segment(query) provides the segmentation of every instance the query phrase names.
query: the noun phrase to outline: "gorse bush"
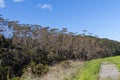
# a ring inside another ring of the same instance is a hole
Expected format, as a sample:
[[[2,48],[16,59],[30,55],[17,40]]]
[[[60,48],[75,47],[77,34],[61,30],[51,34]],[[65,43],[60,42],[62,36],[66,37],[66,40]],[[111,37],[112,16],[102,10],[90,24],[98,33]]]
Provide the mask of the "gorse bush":
[[[40,64],[36,64],[38,65],[34,65],[32,68],[32,72],[37,75],[39,75],[39,76],[44,74],[47,73],[49,69],[48,65]]]
[[[20,77],[15,77],[11,79],[8,80],[21,80]]]

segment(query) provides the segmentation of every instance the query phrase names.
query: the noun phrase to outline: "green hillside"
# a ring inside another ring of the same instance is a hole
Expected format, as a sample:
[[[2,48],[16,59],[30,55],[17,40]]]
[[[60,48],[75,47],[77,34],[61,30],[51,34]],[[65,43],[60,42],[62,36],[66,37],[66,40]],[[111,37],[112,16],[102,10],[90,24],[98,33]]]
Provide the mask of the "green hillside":
[[[85,64],[85,66],[81,73],[78,74],[75,80],[98,80],[98,75],[100,68],[100,67],[102,63],[103,62],[107,62],[115,64],[118,70],[120,71],[120,56],[115,56],[117,57],[112,57],[100,59],[90,60],[92,61],[87,61]]]

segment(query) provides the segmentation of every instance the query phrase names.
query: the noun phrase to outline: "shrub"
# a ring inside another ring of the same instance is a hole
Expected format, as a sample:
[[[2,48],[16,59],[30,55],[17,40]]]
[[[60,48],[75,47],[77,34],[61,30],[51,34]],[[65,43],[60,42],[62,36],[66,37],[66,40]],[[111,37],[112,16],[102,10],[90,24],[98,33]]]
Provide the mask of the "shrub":
[[[10,80],[22,80],[18,77],[13,77],[15,78],[9,79]]]
[[[48,65],[40,64],[36,64],[38,65],[34,65],[32,68],[32,72],[37,75],[39,75],[39,76],[44,74],[47,73],[49,69]]]

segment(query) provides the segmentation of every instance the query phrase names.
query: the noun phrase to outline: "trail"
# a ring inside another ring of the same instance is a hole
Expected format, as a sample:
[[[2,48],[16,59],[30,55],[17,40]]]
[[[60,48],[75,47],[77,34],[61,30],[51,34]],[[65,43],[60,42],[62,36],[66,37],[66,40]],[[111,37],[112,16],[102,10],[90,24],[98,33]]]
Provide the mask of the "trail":
[[[102,64],[101,67],[99,74],[99,80],[109,80],[107,79],[112,80],[120,80],[120,74],[117,69],[115,65],[115,64],[106,63],[106,62]]]

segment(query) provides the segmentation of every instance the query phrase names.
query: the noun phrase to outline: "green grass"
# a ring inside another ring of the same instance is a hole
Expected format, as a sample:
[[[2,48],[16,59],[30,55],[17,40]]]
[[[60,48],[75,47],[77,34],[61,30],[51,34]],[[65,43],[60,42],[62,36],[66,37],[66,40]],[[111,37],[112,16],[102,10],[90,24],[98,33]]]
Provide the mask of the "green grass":
[[[102,62],[107,62],[115,64],[118,70],[120,71],[120,56],[115,56],[117,57],[111,57],[99,59],[97,59],[89,61],[86,62],[83,70],[79,73],[78,74],[76,77],[76,80],[98,80],[98,76],[100,68]]]

